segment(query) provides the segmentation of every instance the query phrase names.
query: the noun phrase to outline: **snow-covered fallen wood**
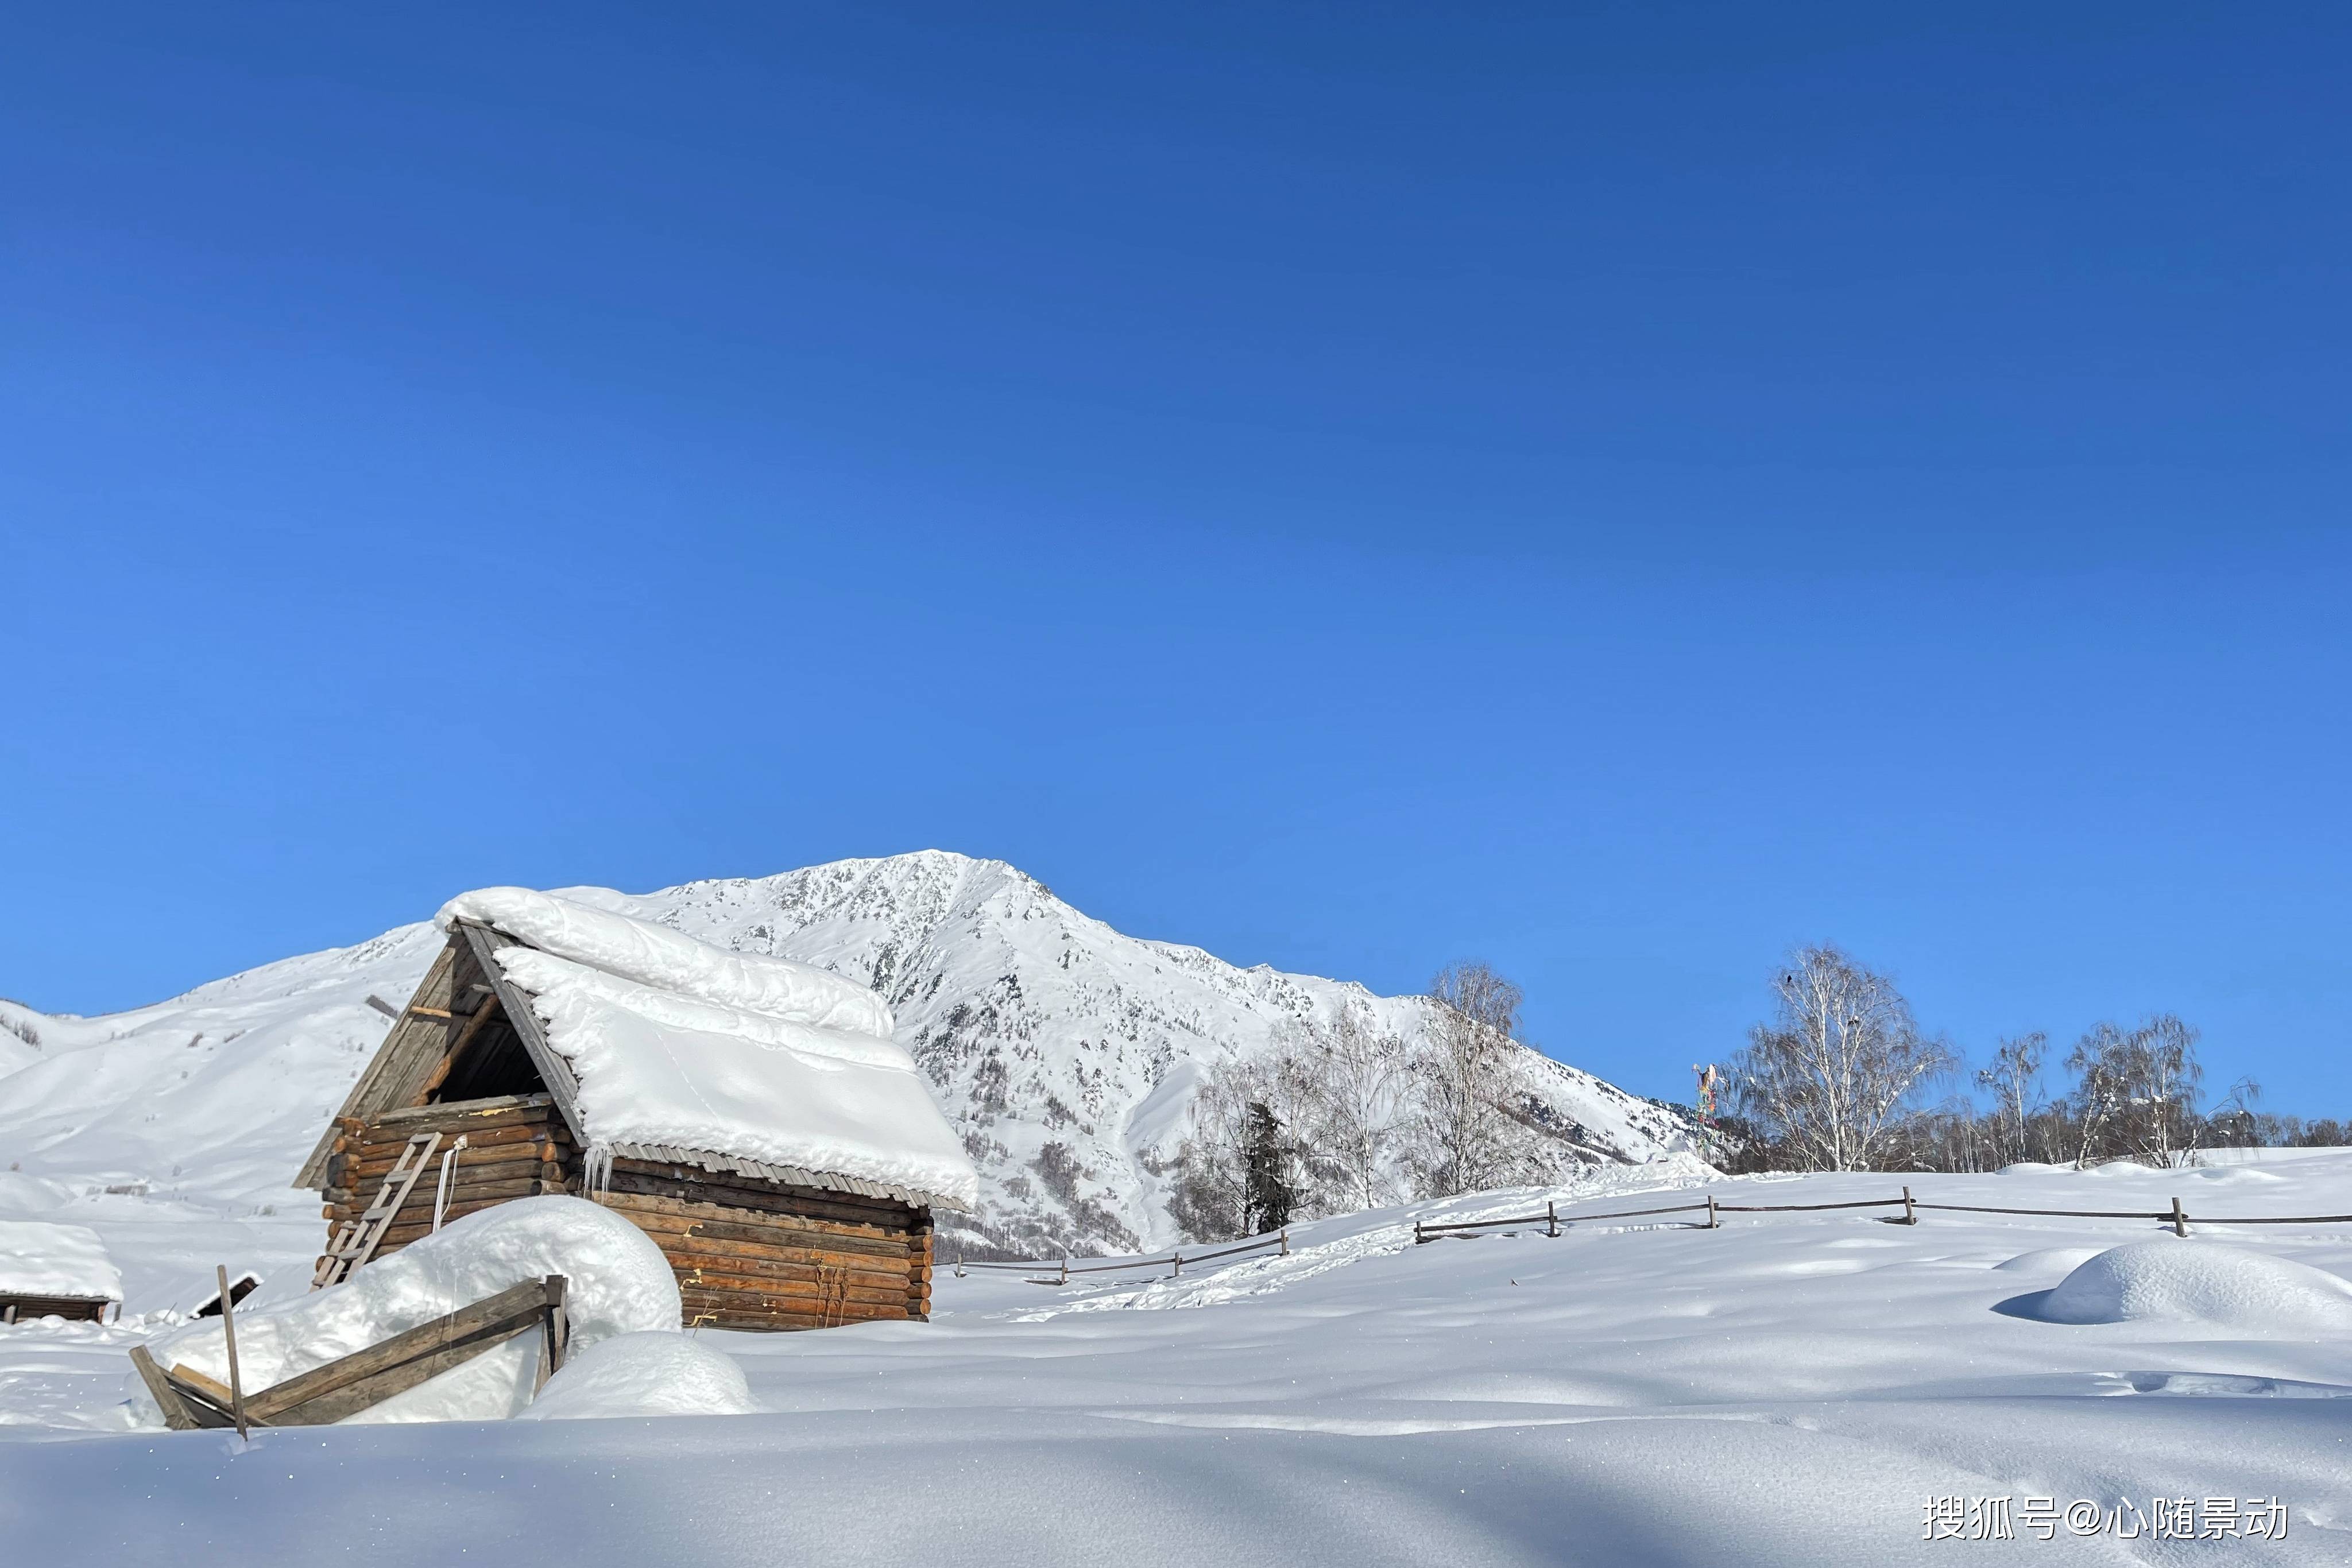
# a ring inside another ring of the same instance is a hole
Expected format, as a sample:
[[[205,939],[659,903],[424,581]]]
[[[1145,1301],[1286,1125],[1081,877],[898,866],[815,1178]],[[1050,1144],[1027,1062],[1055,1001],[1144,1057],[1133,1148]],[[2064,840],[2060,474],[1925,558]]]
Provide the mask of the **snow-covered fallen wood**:
[[[257,1394],[526,1282],[560,1275],[567,1281],[566,1309],[573,1347],[583,1350],[613,1336],[680,1328],[679,1292],[667,1261],[645,1233],[617,1215],[579,1198],[541,1196],[480,1211],[358,1270],[340,1284],[234,1314],[242,1386]],[[519,1340],[488,1352],[348,1418],[360,1423],[500,1419],[526,1408],[534,1390],[538,1347]],[[226,1328],[219,1317],[205,1317],[157,1338],[149,1352],[160,1367],[186,1366],[219,1385],[230,1380]],[[125,1392],[138,1418],[160,1426],[163,1417],[135,1376]]]

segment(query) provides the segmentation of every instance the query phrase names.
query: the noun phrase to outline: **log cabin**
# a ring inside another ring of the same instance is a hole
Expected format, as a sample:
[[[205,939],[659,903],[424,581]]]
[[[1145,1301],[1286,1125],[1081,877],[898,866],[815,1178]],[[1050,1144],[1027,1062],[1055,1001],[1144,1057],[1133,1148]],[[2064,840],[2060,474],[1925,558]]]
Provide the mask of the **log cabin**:
[[[321,1193],[331,1238],[319,1281],[361,1265],[471,1212],[529,1196],[568,1193],[603,1205],[629,1218],[661,1248],[677,1277],[687,1322],[733,1329],[794,1330],[929,1315],[934,1209],[973,1207],[978,1176],[871,991],[826,971],[782,958],[728,952],[632,915],[520,889],[490,889],[453,899],[436,919],[446,941],[301,1170],[296,1185]],[[365,1235],[368,1209],[391,1207],[378,1236]]]
[[[0,1221],[0,1323],[30,1322],[49,1315],[70,1321],[103,1322],[110,1309],[120,1308],[122,1294],[121,1276],[97,1234],[85,1227],[38,1221]]]

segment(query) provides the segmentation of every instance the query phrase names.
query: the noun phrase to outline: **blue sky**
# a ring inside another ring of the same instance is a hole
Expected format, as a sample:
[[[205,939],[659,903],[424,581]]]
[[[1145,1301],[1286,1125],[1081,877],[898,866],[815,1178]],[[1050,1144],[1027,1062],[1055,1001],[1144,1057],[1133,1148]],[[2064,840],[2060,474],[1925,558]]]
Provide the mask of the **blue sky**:
[[[1734,1050],[1790,944],[1830,939],[1899,976],[1926,1021],[1980,1056],[2000,1033],[2175,1009],[2202,1027],[2215,1078],[2254,1073],[2279,1110],[2350,1112],[2345,607],[2350,18],[2338,8],[1731,6],[480,6],[86,8],[18,30],[0,95],[0,991],[52,1010],[111,1010],[286,954],[361,939],[479,883],[656,885],[935,845],[1009,860],[1123,930],[1402,991],[1473,953],[1521,979],[1544,1047],[1646,1092],[1686,1094],[1688,1063]]]

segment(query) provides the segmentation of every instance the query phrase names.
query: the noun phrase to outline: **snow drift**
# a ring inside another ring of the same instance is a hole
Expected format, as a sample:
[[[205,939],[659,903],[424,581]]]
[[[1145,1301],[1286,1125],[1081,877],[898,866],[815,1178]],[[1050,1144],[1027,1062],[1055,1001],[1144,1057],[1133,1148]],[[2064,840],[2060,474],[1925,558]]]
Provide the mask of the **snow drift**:
[[[241,1378],[247,1389],[262,1390],[521,1283],[558,1273],[567,1279],[566,1312],[573,1347],[581,1352],[615,1336],[680,1328],[680,1297],[671,1269],[655,1243],[627,1219],[580,1198],[550,1196],[521,1199],[475,1213],[357,1270],[344,1282],[283,1303],[235,1313]],[[358,1422],[501,1418],[516,1414],[530,1403],[536,1343],[526,1335],[350,1418]],[[183,1364],[226,1384],[228,1366],[222,1322],[208,1319],[155,1341],[150,1350],[162,1366]],[[162,1418],[134,1378],[132,1402],[156,1424]]]
[[[2041,1303],[2039,1315],[2048,1321],[2075,1324],[2109,1323],[2142,1320],[2197,1322],[2263,1333],[2296,1329],[2352,1330],[2352,1283],[2315,1267],[2236,1246],[2166,1238],[2130,1243],[2100,1252],[2075,1268]]]
[[[639,1332],[603,1341],[567,1361],[521,1416],[530,1419],[551,1419],[750,1414],[755,1410],[743,1371],[732,1359],[679,1333]]]

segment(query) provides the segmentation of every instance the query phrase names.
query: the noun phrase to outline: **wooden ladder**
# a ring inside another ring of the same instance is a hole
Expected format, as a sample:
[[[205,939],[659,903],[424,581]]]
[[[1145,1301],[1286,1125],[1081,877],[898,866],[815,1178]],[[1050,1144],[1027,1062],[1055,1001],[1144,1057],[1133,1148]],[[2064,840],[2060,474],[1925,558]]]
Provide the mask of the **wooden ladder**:
[[[312,1288],[317,1289],[340,1282],[352,1270],[368,1261],[441,1143],[441,1133],[417,1133],[410,1138],[393,1169],[387,1174],[373,1205],[356,1220],[344,1221],[318,1263]]]

